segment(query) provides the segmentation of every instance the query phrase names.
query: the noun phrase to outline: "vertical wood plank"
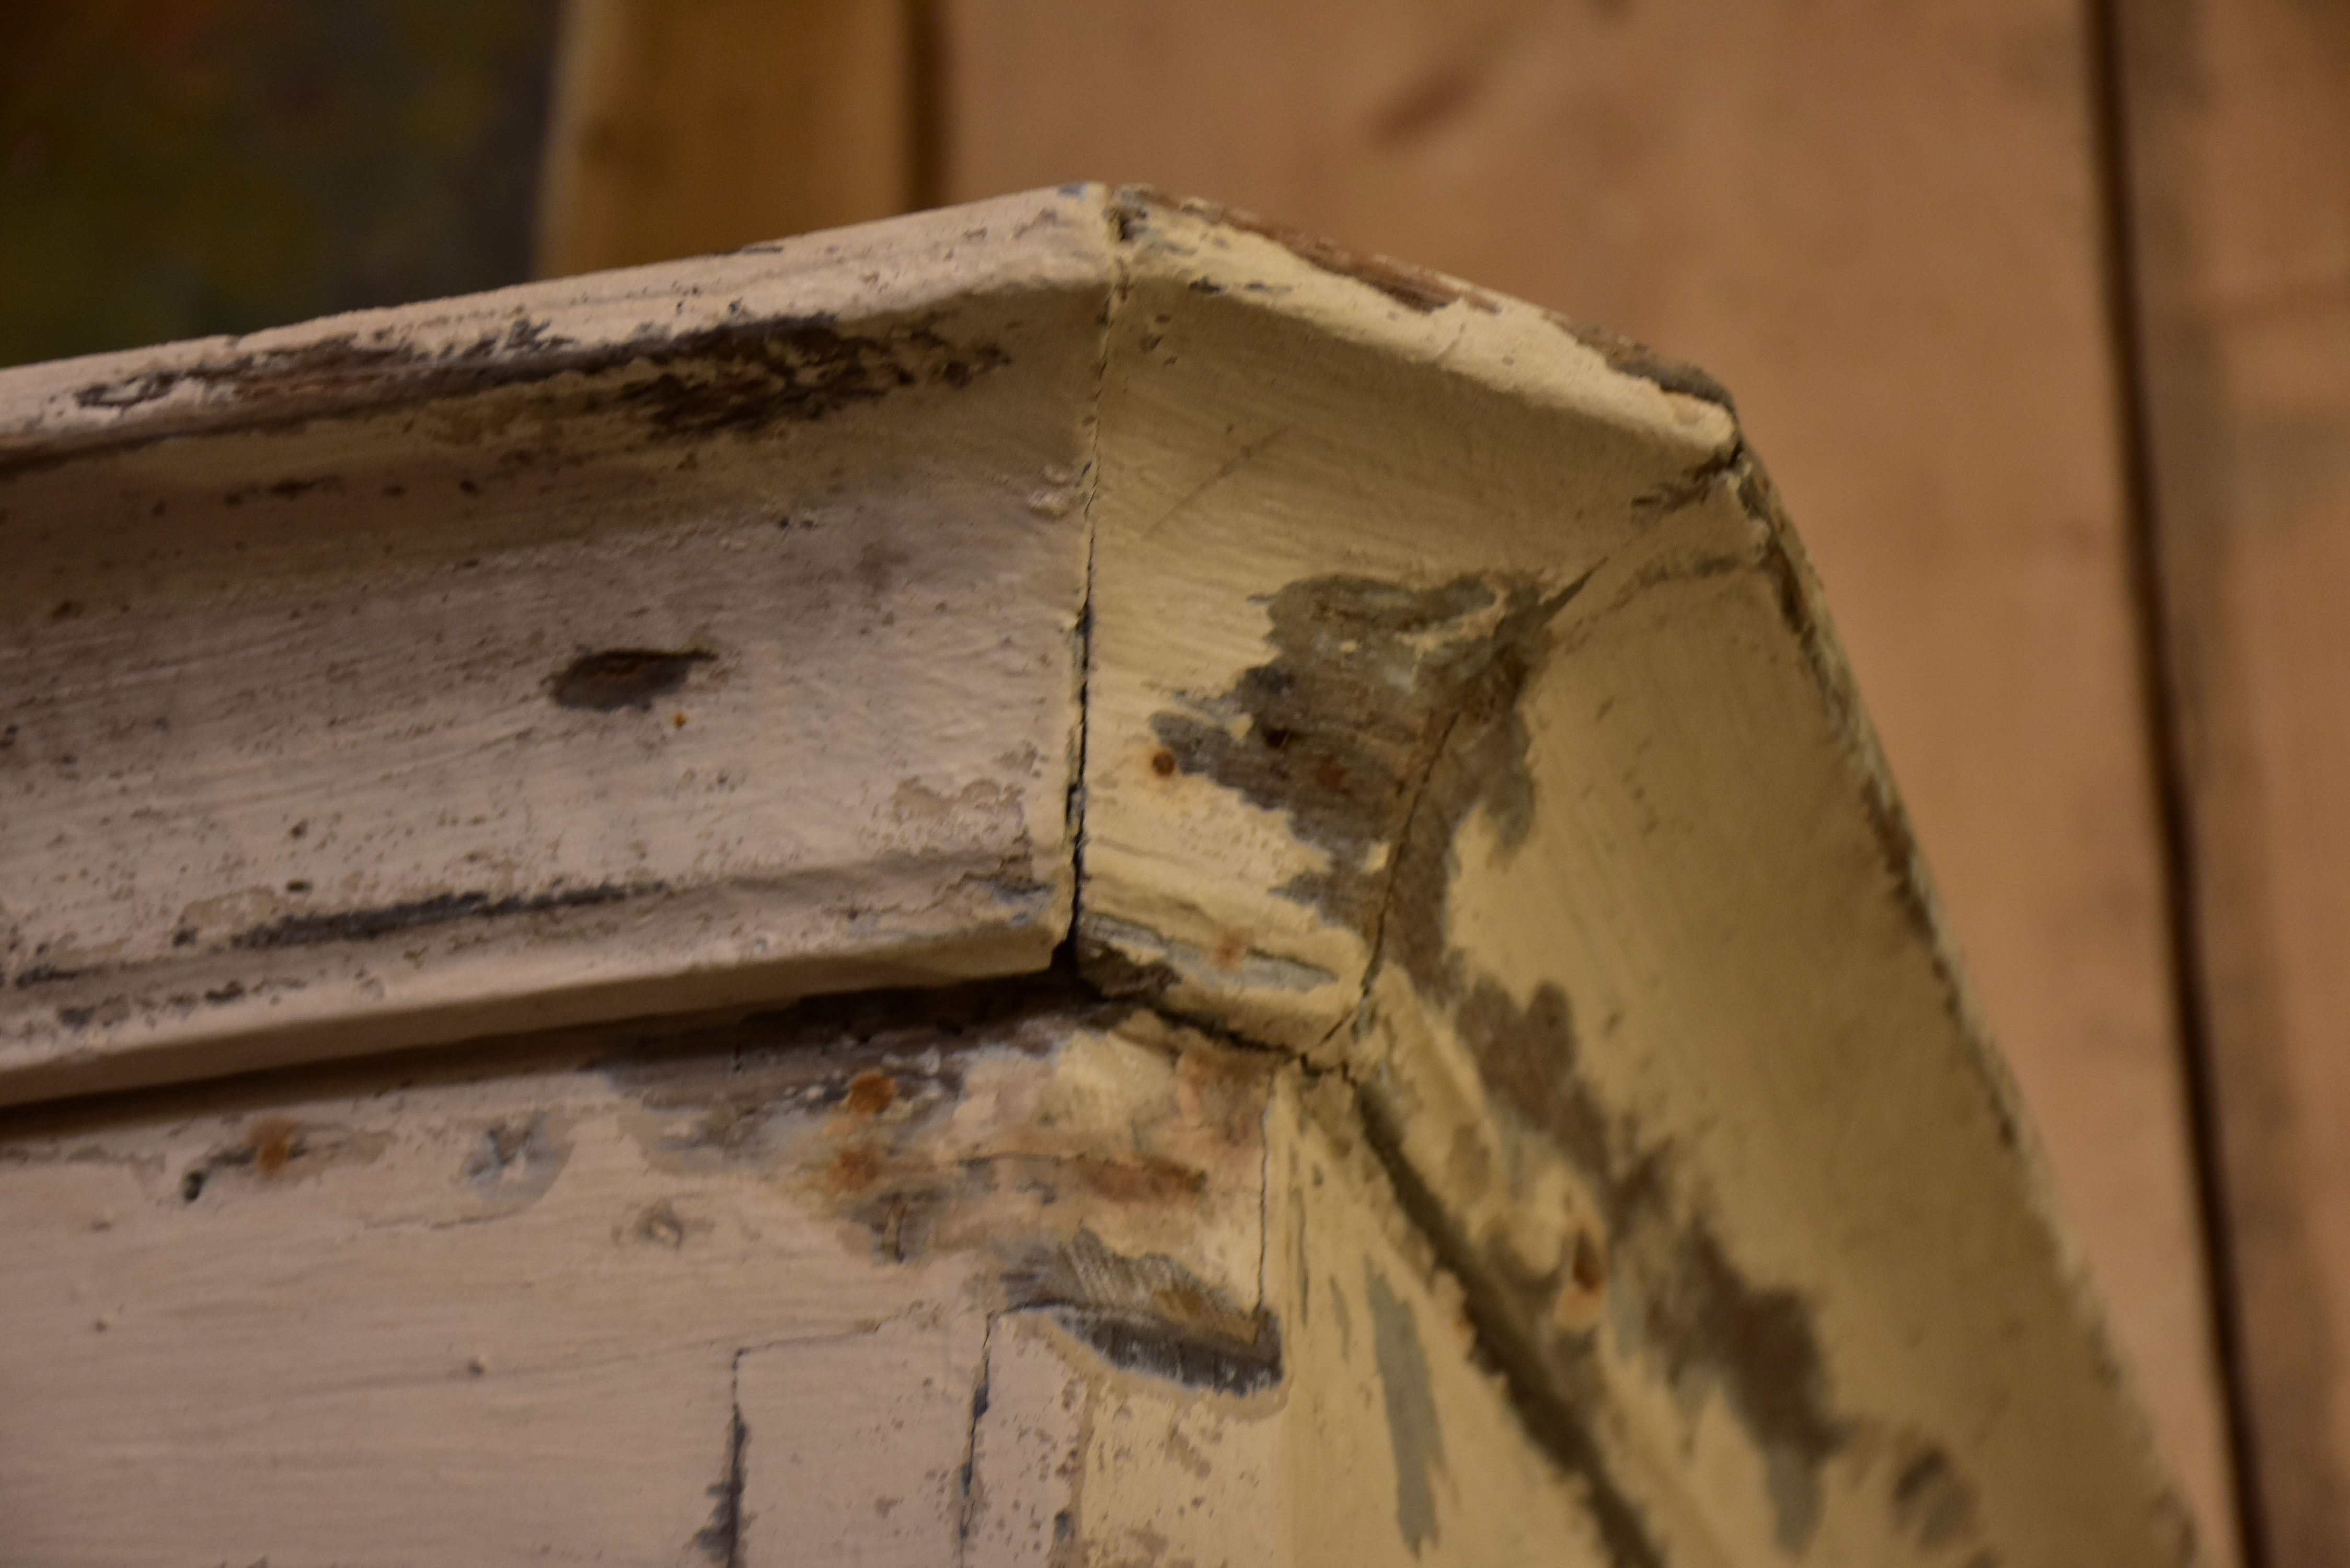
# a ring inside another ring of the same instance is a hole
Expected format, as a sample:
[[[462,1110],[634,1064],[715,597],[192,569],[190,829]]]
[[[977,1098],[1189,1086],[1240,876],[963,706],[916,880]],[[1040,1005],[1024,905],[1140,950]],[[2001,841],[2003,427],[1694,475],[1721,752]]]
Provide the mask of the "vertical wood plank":
[[[889,215],[909,206],[915,170],[909,6],[886,0],[573,0],[566,15],[542,192],[538,273],[552,276],[735,248],[747,243]]]
[[[2238,1313],[2237,1342],[2259,1520],[2272,1562],[2296,1566],[2350,1563],[2350,1056],[2342,1050],[2342,1020],[2350,1014],[2350,11],[2278,0],[2130,0],[2116,10],[2130,164],[2148,466],[2175,691],[2211,1087]]]
[[[892,1318],[869,1332],[765,1346],[739,1354],[733,1369],[740,1521],[742,1568],[816,1563],[858,1564],[861,1568],[924,1568],[958,1560],[963,1483],[985,1324],[982,1314]]]
[[[2014,0],[1938,14],[1891,11],[1849,0],[1721,9],[1679,0],[1568,5],[1520,0],[1249,5],[1238,0],[1077,5],[1060,0],[947,0],[945,194],[953,199],[1082,177],[1143,181],[1239,204],[1359,246],[1410,257],[1631,333],[1720,374],[1798,513],[1987,1005],[2042,1128],[2054,1174],[2170,1459],[2185,1479],[2210,1558],[2230,1559],[2231,1506],[2170,981],[2163,867],[2133,629],[2117,394],[2106,322],[2085,13],[2074,0]]]

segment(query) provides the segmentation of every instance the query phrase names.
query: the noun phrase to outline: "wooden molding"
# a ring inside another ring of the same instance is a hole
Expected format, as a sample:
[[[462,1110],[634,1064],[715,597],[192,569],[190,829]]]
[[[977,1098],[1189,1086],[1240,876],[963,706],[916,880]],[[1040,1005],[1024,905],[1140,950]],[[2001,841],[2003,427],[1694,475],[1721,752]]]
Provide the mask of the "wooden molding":
[[[901,1207],[765,1221],[805,1251],[827,1225],[880,1226],[873,1310],[818,1293],[761,1341],[754,1295],[685,1312],[725,1355],[738,1433],[838,1374],[852,1390],[919,1355],[986,1371],[963,1461],[1035,1502],[996,1545],[982,1511],[954,1515],[954,1552],[1040,1562],[1057,1534],[1242,1554],[1276,1529],[1295,1561],[1506,1561],[1529,1549],[1606,1563],[2180,1562],[2187,1537],[2069,1254],[1796,541],[1721,389],[1700,373],[1471,286],[1154,193],[1075,186],[664,267],[0,377],[0,504],[23,570],[0,593],[9,646],[4,1096],[17,1101],[515,1032],[879,988],[1047,987],[1037,1039],[1003,1045],[1001,1092],[941,1087],[925,1171],[1033,1157],[1095,1173],[1127,1219],[972,1218],[883,1183],[845,1121],[809,1120],[755,1189],[896,1194]],[[685,1175],[660,1236],[748,1195],[723,1134],[645,1123],[577,1039],[533,1090],[556,1110],[501,1112],[474,1187],[580,1127],[565,1156],[645,1211]],[[109,1171],[212,1170],[152,1102],[103,1137],[82,1111],[26,1114],[22,1163],[89,1203],[66,1150],[104,1147]],[[797,1503],[696,1398],[724,1563],[831,1528]],[[1214,1501],[1108,1440],[1108,1389],[1138,1423],[1206,1421],[1222,1447]],[[913,1223],[926,1260],[993,1259],[979,1285],[925,1275],[940,1340],[859,1339],[820,1369],[787,1346],[857,1335],[906,1306]],[[339,1126],[392,1119],[446,1143],[479,1116],[455,1055],[432,1106],[400,1113],[372,1081]],[[1225,1327],[1119,1360],[1172,1291]],[[217,1166],[239,1181],[290,1163],[248,1117]],[[859,1115],[878,1116],[950,1034],[933,1022]],[[1385,1390],[1385,1431],[1343,1413],[1367,1354]],[[955,1405],[910,1394],[906,1420],[954,1453]],[[1176,1162],[1148,1140],[1229,1125],[1236,1140]],[[548,1259],[587,1234],[532,1208]],[[1349,1504],[1354,1472],[1378,1478],[1393,1510]],[[858,1108],[851,1081],[810,1102],[836,1119]],[[88,1245],[48,1239],[53,1282]],[[1055,1237],[1041,1263],[1006,1238]]]

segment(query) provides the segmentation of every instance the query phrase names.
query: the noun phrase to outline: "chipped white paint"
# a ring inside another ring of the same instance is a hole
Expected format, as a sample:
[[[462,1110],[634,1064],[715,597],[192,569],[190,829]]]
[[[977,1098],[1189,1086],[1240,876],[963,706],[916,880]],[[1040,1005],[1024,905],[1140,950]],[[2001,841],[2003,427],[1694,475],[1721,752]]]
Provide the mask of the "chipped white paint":
[[[0,378],[0,508],[24,571],[0,589],[7,955],[0,1098],[141,1082],[179,1085],[0,1123],[2,1562],[717,1562],[2031,1564],[2179,1562],[2180,1525],[2069,1267],[1794,541],[1720,392],[1698,374],[1470,287],[1148,194],[1076,189],[791,243],[764,252]],[[893,985],[913,990],[768,1017],[469,1046],[432,1064],[318,1065],[380,1047]],[[296,1063],[277,1079],[188,1087],[227,1068]]]
[[[341,1054],[562,1021],[1036,968],[1061,938],[1072,888],[1067,822],[1087,533],[1073,491],[1087,458],[1106,241],[1086,203],[1051,195],[834,240],[0,377],[0,524],[15,569],[0,576],[0,1099]]]
[[[871,1521],[862,1550],[913,1550],[940,1517],[938,1422],[953,1417],[955,1510],[986,1317],[1035,1293],[1042,1256],[1087,1235],[1109,1256],[1154,1258],[1244,1310],[1258,1300],[1264,1064],[1137,1022],[1140,1038],[1040,1012],[941,1038],[929,1024],[754,1025],[639,1044],[620,1036],[557,1041],[477,1071],[369,1070],[329,1085],[213,1091],[16,1121],[0,1155],[0,1288],[12,1330],[0,1343],[0,1563],[47,1568],[157,1562],[390,1563],[675,1562],[723,1515],[737,1474],[745,1540],[795,1563],[807,1536]],[[814,1470],[847,1489],[810,1496],[793,1479]],[[858,1458],[855,1434],[881,1428],[889,1440]],[[729,1449],[735,1412],[747,1430],[738,1471]]]

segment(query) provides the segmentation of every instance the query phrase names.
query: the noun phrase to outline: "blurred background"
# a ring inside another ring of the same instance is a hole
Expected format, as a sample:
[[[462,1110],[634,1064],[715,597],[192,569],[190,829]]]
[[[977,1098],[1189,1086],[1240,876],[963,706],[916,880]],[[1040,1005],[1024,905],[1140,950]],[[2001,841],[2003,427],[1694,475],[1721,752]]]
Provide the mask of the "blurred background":
[[[1455,273],[1695,359],[1730,385],[1807,539],[1990,1018],[2022,1085],[2056,1192],[2214,1564],[2350,1565],[2350,12],[2336,0],[0,0],[0,364],[54,358],[681,255],[1071,179],[1151,182]]]

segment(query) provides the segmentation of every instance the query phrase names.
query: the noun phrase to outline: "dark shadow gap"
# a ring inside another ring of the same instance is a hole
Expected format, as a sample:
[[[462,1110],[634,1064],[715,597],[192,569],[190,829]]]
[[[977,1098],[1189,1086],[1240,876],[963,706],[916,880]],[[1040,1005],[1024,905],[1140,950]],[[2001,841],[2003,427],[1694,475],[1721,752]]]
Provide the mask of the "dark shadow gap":
[[[2156,472],[2147,358],[2147,323],[2138,264],[2139,216],[2130,158],[2129,52],[2121,9],[2133,0],[2089,0],[2086,56],[2107,337],[2115,378],[2134,640],[2148,770],[2155,789],[2174,1014],[2177,1019],[2214,1355],[2218,1362],[2239,1555],[2245,1568],[2267,1568],[2270,1560],[2245,1360],[2238,1267],[2230,1233],[2208,962],[2198,918],[2197,834],[2180,714],[2180,677],[2160,549],[2161,515]]]

